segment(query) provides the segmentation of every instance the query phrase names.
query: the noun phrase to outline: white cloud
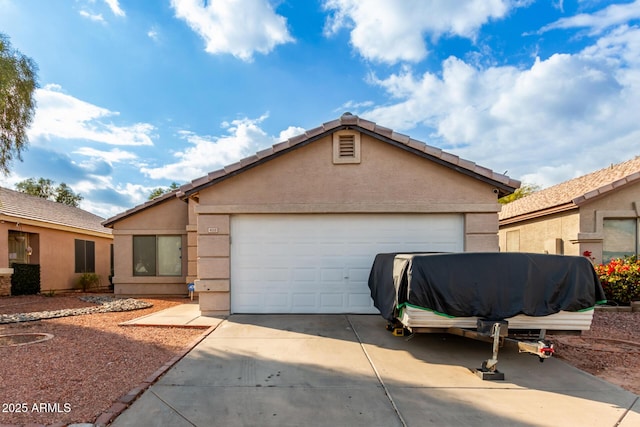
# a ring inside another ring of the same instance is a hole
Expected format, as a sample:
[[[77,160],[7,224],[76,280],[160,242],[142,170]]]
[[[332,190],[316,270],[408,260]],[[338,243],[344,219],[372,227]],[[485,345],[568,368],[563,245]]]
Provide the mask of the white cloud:
[[[274,142],[274,138],[268,136],[266,132],[258,125],[268,117],[264,115],[257,119],[242,118],[222,124],[228,134],[221,136],[201,136],[189,131],[180,131],[180,137],[186,140],[191,145],[184,150],[174,153],[177,162],[158,167],[143,167],[140,171],[153,179],[168,179],[182,182],[199,177],[255,153],[259,149],[270,145]]]
[[[146,202],[149,194],[158,186],[147,186],[129,183],[116,185],[112,181],[112,177],[91,177],[91,180],[85,180],[77,182],[73,186],[74,191],[84,196],[79,207],[104,218],[109,218],[119,214],[133,206],[137,206]],[[97,194],[95,193],[104,193],[109,194],[107,202],[104,198],[93,198],[88,196]]]
[[[85,10],[82,10],[78,13],[82,16],[93,21],[98,22],[106,22],[101,14],[94,14],[89,12]]]
[[[176,17],[185,20],[191,29],[200,35],[206,43],[206,51],[211,54],[228,53],[245,61],[251,61],[255,52],[266,54],[270,52],[278,45],[294,41],[287,28],[286,19],[275,13],[274,9],[268,0],[216,0],[203,4],[202,0],[172,0],[171,3],[176,13]]]
[[[500,172],[507,170],[514,178],[535,179],[535,183],[545,186],[597,169],[607,164],[622,161],[639,154],[638,143],[640,132],[638,128],[637,100],[640,96],[640,29],[623,26],[615,29],[584,50],[574,54],[556,54],[545,60],[538,59],[528,68],[523,69],[507,66],[482,68],[452,57],[443,62],[441,73],[414,74],[410,68],[383,78],[372,77],[371,81],[385,89],[392,98],[392,103],[359,113],[364,117],[398,130],[406,130],[422,125],[433,131],[428,142]],[[571,159],[572,168],[567,165],[567,159]]]
[[[580,14],[570,17],[560,19],[543,27],[539,32],[540,33],[556,29],[581,28],[590,28],[595,33],[600,33],[605,30],[614,26],[624,24],[630,20],[640,18],[640,0],[637,0],[631,3],[619,4],[613,4],[603,9],[592,14]]]
[[[159,33],[157,29],[158,28],[154,26],[147,32],[147,36],[153,40],[156,41],[160,40],[159,39]]]
[[[124,11],[121,8],[118,0],[105,0],[105,2],[109,7],[114,14],[114,15],[123,17],[126,15]]]
[[[117,148],[108,151],[100,150],[88,147],[81,147],[78,149],[73,151],[74,154],[78,154],[92,158],[97,158],[103,160],[111,165],[128,160],[134,160],[138,158],[137,155],[128,151],[124,151]]]
[[[43,88],[36,91],[37,108],[33,123],[28,133],[30,140],[37,143],[41,139],[59,138],[88,140],[112,145],[149,146],[153,145],[152,135],[155,128],[149,123],[137,123],[125,126],[115,124],[110,120],[120,114],[86,102],[64,93],[59,85],[49,84]]]
[[[305,133],[306,129],[299,127],[293,126],[289,126],[288,128],[280,132],[276,142],[286,141],[287,140],[291,138]]]
[[[444,35],[452,35],[474,39],[480,27],[490,20],[503,18],[512,7],[522,7],[527,5],[530,1],[514,2],[506,0],[471,0],[463,2],[448,2],[437,0],[325,0],[323,6],[330,14],[325,25],[325,35],[329,36],[344,28],[350,28],[351,45],[366,59],[390,63],[401,61],[417,62],[425,58],[428,53],[425,37],[435,39]]]

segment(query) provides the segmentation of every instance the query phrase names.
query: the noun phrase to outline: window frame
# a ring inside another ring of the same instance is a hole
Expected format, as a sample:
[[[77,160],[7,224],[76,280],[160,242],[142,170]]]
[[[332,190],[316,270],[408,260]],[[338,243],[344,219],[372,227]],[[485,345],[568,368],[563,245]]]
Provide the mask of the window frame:
[[[638,256],[640,252],[640,218],[626,217],[604,217],[602,221],[602,259],[603,263],[607,263],[613,259],[621,257],[615,254],[610,256],[605,250],[607,243],[607,222],[612,221],[629,221],[630,223],[634,223],[635,230],[635,235],[633,236],[633,240],[634,252],[628,255]]]
[[[96,273],[96,260],[95,241],[80,239],[74,239],[74,264],[75,262],[74,271],[76,273]]]
[[[183,236],[178,234],[155,234],[151,235],[132,235],[132,275],[135,277],[182,277],[184,269],[182,264],[183,256]],[[167,253],[160,248],[160,241],[164,238],[173,238],[178,239],[179,247],[179,254],[176,259],[172,260],[168,259],[165,260],[162,254]],[[172,274],[166,272],[162,273],[163,267],[168,262],[174,262],[180,271]],[[153,239],[153,249],[150,251],[149,242]],[[149,251],[153,254],[141,254],[140,251]],[[145,249],[143,239],[147,241]]]

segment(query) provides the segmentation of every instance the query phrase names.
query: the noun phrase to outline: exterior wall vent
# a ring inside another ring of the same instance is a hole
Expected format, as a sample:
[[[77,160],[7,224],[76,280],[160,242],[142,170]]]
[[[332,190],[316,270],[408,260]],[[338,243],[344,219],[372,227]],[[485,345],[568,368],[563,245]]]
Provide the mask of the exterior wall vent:
[[[333,164],[356,164],[360,163],[360,133],[351,131],[341,131],[333,133]]]

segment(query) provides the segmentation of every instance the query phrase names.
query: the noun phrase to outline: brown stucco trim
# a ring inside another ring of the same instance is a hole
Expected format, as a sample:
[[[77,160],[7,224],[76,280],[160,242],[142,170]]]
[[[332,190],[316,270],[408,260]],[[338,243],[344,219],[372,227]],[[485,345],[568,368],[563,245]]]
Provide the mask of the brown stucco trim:
[[[438,213],[496,213],[499,209],[500,204],[488,204],[416,203],[389,204],[381,203],[337,203],[333,204],[317,203],[304,203],[296,204],[278,203],[280,204],[256,205],[227,205],[197,206],[194,211],[198,214],[225,214],[248,213],[252,214],[267,213],[311,213],[315,214],[322,213]]]
[[[568,203],[524,214],[499,220],[499,225],[503,226],[529,220],[538,218],[557,213],[562,212],[578,209],[578,206],[572,202]]]
[[[591,202],[600,197],[607,196],[610,192],[619,190],[628,185],[637,183],[640,179],[640,171],[635,173],[593,190],[573,199],[572,202],[579,206]]]

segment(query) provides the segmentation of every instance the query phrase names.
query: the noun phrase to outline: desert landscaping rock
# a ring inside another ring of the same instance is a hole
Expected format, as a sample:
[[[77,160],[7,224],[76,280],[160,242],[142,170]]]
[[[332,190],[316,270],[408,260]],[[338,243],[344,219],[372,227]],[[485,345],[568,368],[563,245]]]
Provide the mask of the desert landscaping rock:
[[[5,314],[0,314],[0,324],[25,322],[64,317],[99,313],[128,311],[148,308],[152,306],[150,303],[130,298],[125,299],[106,296],[85,296],[79,298],[83,301],[98,304],[96,307],[89,307],[25,313]]]

